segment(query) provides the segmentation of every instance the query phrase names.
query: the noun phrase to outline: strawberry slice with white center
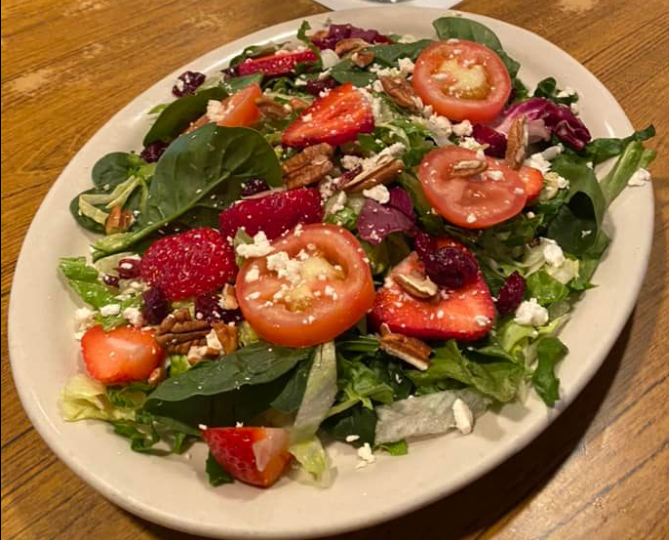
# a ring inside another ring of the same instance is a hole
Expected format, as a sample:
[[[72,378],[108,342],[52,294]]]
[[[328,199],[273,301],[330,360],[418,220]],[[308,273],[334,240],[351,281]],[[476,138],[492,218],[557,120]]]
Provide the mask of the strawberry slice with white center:
[[[275,483],[284,472],[291,457],[288,451],[289,439],[287,430],[276,428],[254,427],[221,427],[219,428],[208,428],[201,430],[202,435],[216,461],[235,478],[243,482],[260,487],[268,487]]]
[[[435,299],[420,299],[410,295],[392,278],[399,274],[407,275],[414,272],[424,275],[424,266],[414,251],[394,269],[384,286],[377,292],[373,309],[370,315],[371,322],[378,327],[383,323],[387,324],[391,331],[422,339],[456,339],[462,341],[474,341],[485,336],[491,329],[495,314],[494,304],[488,287],[479,268],[475,281],[457,289],[441,289]],[[469,253],[464,247],[449,239],[440,239],[438,243],[439,247],[455,247]]]
[[[298,118],[288,126],[282,137],[282,145],[290,147],[301,148],[324,142],[335,146],[356,140],[359,133],[369,133],[373,131],[375,126],[372,110],[368,100],[350,82],[334,89],[324,96],[315,101],[311,106],[304,110]]]

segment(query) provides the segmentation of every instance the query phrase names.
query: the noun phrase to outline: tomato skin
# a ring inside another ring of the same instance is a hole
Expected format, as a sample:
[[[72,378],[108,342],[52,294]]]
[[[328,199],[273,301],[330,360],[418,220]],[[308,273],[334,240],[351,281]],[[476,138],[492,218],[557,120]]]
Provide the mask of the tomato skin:
[[[486,228],[507,220],[521,212],[526,203],[527,197],[523,183],[518,173],[494,158],[486,157],[488,169],[482,173],[466,177],[452,177],[453,166],[461,161],[477,159],[476,153],[471,150],[455,146],[449,146],[433,150],[424,157],[419,167],[418,174],[424,194],[437,213],[452,223],[461,227],[475,229]],[[499,175],[503,177],[493,180],[493,175]]]
[[[436,112],[452,120],[459,121],[467,119],[473,122],[484,123],[491,122],[501,111],[511,94],[511,80],[505,65],[495,52],[480,44],[463,39],[453,43],[441,41],[427,47],[419,56],[416,62],[412,79],[412,85],[424,103],[433,107]],[[458,61],[460,71],[468,70],[460,62],[473,62],[474,67],[484,66],[487,89],[482,91],[486,96],[476,96],[478,99],[449,95],[446,90],[449,81],[435,79],[434,75],[444,63]]]
[[[518,173],[521,179],[524,184],[524,188],[527,194],[527,203],[534,201],[538,196],[543,188],[543,174],[537,169],[528,166],[524,166],[519,169]]]
[[[262,90],[258,84],[252,84],[240,90],[234,94],[222,100],[221,106],[228,111],[224,117],[217,122],[217,125],[229,127],[247,127],[253,125],[259,121],[261,115],[260,110],[256,104],[256,100],[264,95]],[[207,114],[204,114],[190,125],[183,133],[187,134],[211,122]]]
[[[339,265],[343,274],[343,279],[316,280],[309,284],[310,292],[319,294],[310,299],[310,304],[302,309],[289,310],[284,303],[275,301],[274,296],[287,281],[267,269],[267,256],[247,260],[239,271],[236,282],[237,298],[243,315],[259,336],[269,342],[288,347],[310,346],[329,341],[351,327],[372,308],[375,293],[370,269],[363,250],[358,241],[351,233],[339,226],[328,224],[314,224],[302,226],[298,232],[292,231],[272,242],[273,253],[284,251],[293,259],[302,250],[316,250],[332,265]],[[256,279],[248,280],[248,273],[257,271],[260,276]],[[327,286],[334,290],[335,296],[324,293]]]

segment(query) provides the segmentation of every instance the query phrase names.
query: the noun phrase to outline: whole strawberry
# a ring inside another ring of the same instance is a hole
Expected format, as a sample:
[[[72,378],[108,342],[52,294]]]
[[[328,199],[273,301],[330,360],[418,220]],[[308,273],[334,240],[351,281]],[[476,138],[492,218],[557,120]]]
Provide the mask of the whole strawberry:
[[[237,270],[233,250],[217,231],[207,228],[197,228],[186,232],[159,239],[150,246],[141,259],[141,278],[152,287],[159,287],[169,300],[179,300],[215,290],[234,279]]]

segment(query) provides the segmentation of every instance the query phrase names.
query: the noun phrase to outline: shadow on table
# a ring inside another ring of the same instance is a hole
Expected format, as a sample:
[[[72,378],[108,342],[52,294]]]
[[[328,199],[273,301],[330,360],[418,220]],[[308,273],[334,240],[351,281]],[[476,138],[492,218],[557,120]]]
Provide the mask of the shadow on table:
[[[549,428],[523,450],[483,477],[459,491],[425,508],[383,524],[364,530],[328,538],[332,540],[359,540],[401,538],[421,538],[435,535],[442,540],[454,540],[491,526],[523,500],[540,491],[561,465],[577,447],[603,402],[618,370],[630,336],[631,322],[629,320],[607,359],[596,375],[576,399]],[[195,536],[169,530],[151,523],[143,522],[144,527],[158,538],[185,540],[195,540]],[[389,504],[398,503],[390,493]]]

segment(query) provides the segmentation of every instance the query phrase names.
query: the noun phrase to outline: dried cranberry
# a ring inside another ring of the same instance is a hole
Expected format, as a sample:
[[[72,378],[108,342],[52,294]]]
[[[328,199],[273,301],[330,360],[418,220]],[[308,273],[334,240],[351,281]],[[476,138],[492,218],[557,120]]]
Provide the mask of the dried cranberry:
[[[507,139],[505,135],[487,126],[480,124],[475,124],[472,129],[472,136],[479,144],[487,144],[488,146],[484,151],[486,155],[498,158],[504,158],[505,156],[507,144]]]
[[[152,163],[157,162],[167,148],[168,147],[168,143],[161,141],[155,141],[144,148],[140,154],[141,159],[142,159],[147,163]]]
[[[496,303],[497,310],[500,314],[504,314],[512,312],[516,310],[522,301],[526,290],[526,283],[524,278],[516,271],[511,274],[506,280],[499,291]]]
[[[154,325],[160,324],[163,319],[170,313],[170,306],[163,290],[157,287],[154,287],[147,290],[142,293],[144,304],[142,311],[143,317],[149,324]]]
[[[206,293],[197,296],[195,300],[195,316],[197,319],[206,320],[209,322],[236,322],[242,319],[240,310],[227,310],[220,306],[220,295],[215,293]]]
[[[307,81],[305,88],[306,92],[314,96],[319,96],[319,94],[325,90],[332,89],[336,86],[336,81],[332,78],[327,78],[323,80],[311,80]]]
[[[120,287],[119,286],[119,278],[120,277],[112,275],[107,274],[103,275],[102,279],[105,285],[116,288]]]
[[[186,71],[177,78],[182,84],[177,83],[172,89],[172,93],[177,97],[181,97],[193,94],[196,89],[204,83],[206,76],[202,73],[190,71]]]
[[[427,276],[438,285],[453,289],[457,289],[474,282],[478,274],[478,263],[472,255],[454,247],[446,247],[438,248],[436,239],[420,231],[415,238],[415,248],[418,255],[424,265]]]
[[[414,247],[420,259],[424,261],[431,256],[432,253],[436,251],[437,247],[436,239],[433,237],[421,231],[418,231],[415,236],[414,241]]]
[[[249,197],[268,190],[270,189],[266,182],[260,178],[253,178],[246,181],[241,184],[241,195],[244,197]]]
[[[119,260],[117,270],[118,274],[121,279],[132,279],[137,278],[140,274],[140,260],[135,258],[124,258]]]

